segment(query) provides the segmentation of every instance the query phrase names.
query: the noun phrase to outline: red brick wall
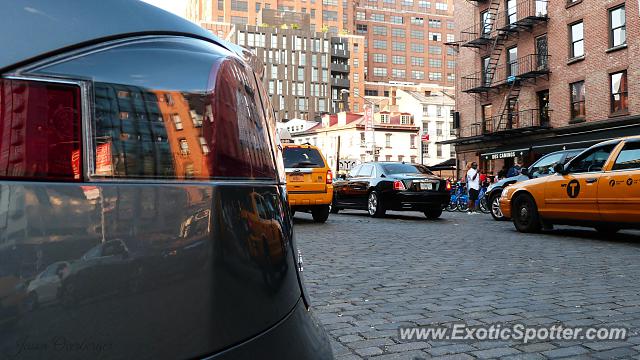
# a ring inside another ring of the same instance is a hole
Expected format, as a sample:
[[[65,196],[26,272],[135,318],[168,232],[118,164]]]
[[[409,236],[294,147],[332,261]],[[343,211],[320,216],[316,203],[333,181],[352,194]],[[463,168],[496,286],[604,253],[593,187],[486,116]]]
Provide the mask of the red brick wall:
[[[549,89],[550,94],[551,126],[555,128],[568,126],[570,119],[570,94],[569,83],[585,79],[586,93],[586,122],[600,121],[612,118],[609,100],[609,74],[621,70],[628,70],[629,114],[640,114],[640,62],[631,59],[640,59],[640,42],[636,40],[640,32],[640,15],[637,0],[626,1],[626,12],[627,48],[607,53],[609,46],[609,18],[608,9],[624,3],[620,0],[585,0],[567,8],[565,0],[550,0],[548,6],[549,20],[547,25],[538,25],[530,32],[522,32],[507,43],[504,49],[517,44],[519,57],[535,53],[535,37],[546,33],[548,37],[549,58],[551,73],[548,80],[540,78],[534,83],[523,87],[519,97],[519,110],[538,108],[536,91]],[[487,51],[461,47],[458,58],[457,109],[461,115],[461,129],[467,129],[472,124],[481,122],[481,105],[492,103],[494,114],[500,112],[506,90],[488,97],[480,96],[475,97],[461,92],[461,77],[481,70],[481,58]],[[465,0],[455,0],[457,32],[470,27],[479,21],[479,13],[488,6],[490,0],[483,1],[478,8]],[[585,26],[585,59],[569,65],[569,24],[582,19]],[[477,159],[475,151],[465,152],[463,146],[460,159]],[[504,50],[500,59],[500,65],[506,63],[506,54]],[[504,1],[500,11],[504,11]]]
[[[618,0],[585,0],[567,9],[565,1],[558,0],[549,2],[549,13],[550,19],[547,25],[538,25],[530,32],[521,32],[519,37],[511,40],[506,44],[505,49],[517,44],[519,57],[535,52],[534,38],[546,33],[548,37],[551,74],[548,80],[539,78],[534,85],[525,86],[520,93],[519,104],[521,110],[537,107],[536,91],[550,89],[551,122],[553,127],[568,126],[570,118],[570,100],[569,83],[585,79],[586,91],[586,121],[597,121],[609,118],[609,73],[626,69],[628,73],[630,107],[629,114],[640,114],[640,81],[640,62],[630,60],[640,56],[640,43],[636,39],[640,31],[638,1],[626,1],[627,48],[607,53],[609,41],[608,9],[626,2]],[[458,89],[458,110],[461,114],[462,128],[480,120],[481,116],[480,105],[494,103],[494,113],[503,102],[505,91],[485,99],[465,94]],[[568,24],[583,19],[585,26],[585,60],[568,65],[569,55]],[[461,47],[458,63],[460,76],[480,70],[482,56],[486,52]],[[463,0],[456,0],[456,24],[459,30],[472,25],[477,20],[480,9]],[[507,55],[503,52],[500,63],[504,63]]]

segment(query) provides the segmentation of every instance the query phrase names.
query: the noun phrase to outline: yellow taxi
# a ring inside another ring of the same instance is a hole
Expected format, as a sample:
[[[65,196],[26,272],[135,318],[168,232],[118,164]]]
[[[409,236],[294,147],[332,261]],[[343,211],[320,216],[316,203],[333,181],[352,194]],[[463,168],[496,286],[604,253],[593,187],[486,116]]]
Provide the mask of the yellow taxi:
[[[517,183],[504,189],[500,201],[501,208],[505,216],[512,219],[517,230],[521,232],[537,232],[544,228],[550,228],[555,224],[559,224],[592,227],[601,232],[614,233],[622,229],[640,228],[640,136],[633,136],[599,143],[586,150],[565,165],[555,165],[555,175]]]
[[[319,222],[325,222],[328,218],[332,201],[333,191],[333,177],[331,169],[328,167],[324,157],[321,152],[317,147],[310,145],[283,144],[283,158],[286,171],[288,199],[292,212],[299,211],[311,212],[314,221]]]

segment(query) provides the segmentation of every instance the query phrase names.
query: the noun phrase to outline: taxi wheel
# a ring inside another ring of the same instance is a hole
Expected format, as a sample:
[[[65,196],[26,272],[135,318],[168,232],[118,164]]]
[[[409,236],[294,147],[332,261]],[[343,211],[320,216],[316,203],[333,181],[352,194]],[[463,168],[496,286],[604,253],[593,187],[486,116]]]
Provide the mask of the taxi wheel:
[[[536,204],[533,198],[528,195],[518,195],[514,201],[512,215],[514,224],[517,230],[524,233],[535,233],[541,231],[541,223]]]
[[[315,222],[324,223],[328,219],[329,213],[330,212],[329,205],[319,205],[321,206],[317,206],[313,207],[312,211],[312,216]]]
[[[607,234],[612,235],[620,231],[621,229],[617,227],[608,225],[602,225],[595,227],[596,231],[602,234]]]
[[[386,211],[384,208],[381,198],[377,191],[373,191],[369,193],[367,205],[368,212],[370,216],[375,217],[382,217],[385,215]]]

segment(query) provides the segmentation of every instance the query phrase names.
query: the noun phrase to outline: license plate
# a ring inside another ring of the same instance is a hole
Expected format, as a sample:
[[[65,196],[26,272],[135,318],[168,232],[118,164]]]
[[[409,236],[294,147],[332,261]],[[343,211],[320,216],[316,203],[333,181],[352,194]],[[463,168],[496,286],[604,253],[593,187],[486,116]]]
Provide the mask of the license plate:
[[[290,175],[290,181],[295,182],[303,182],[304,180],[304,175],[300,174],[294,174]]]
[[[422,190],[433,190],[433,183],[426,183],[422,182],[424,183],[419,183],[419,189]]]

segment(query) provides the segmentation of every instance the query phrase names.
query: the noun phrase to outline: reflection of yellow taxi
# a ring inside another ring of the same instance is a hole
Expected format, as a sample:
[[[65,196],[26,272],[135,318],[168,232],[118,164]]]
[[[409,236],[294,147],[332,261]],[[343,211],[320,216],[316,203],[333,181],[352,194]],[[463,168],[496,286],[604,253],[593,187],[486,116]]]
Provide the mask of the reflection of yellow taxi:
[[[325,222],[328,217],[333,194],[333,187],[332,182],[333,178],[331,170],[327,165],[324,157],[317,147],[310,145],[303,145],[285,144],[283,150],[283,157],[287,175],[287,188],[289,203],[293,212],[298,211],[311,211],[313,218],[316,222]]]
[[[500,202],[504,215],[512,218],[517,229],[522,232],[535,232],[555,224],[562,224],[594,227],[599,231],[612,233],[624,228],[640,228],[640,136],[602,142],[586,150],[564,166],[556,164],[555,175],[522,182],[508,187],[503,192]]]
[[[276,220],[277,216],[274,204],[257,192],[250,193],[251,208],[246,208],[241,210],[241,216],[247,223],[250,233],[248,239],[248,245],[251,256],[256,259],[274,262],[281,261],[285,254],[284,245],[281,234],[282,234],[279,222]]]

